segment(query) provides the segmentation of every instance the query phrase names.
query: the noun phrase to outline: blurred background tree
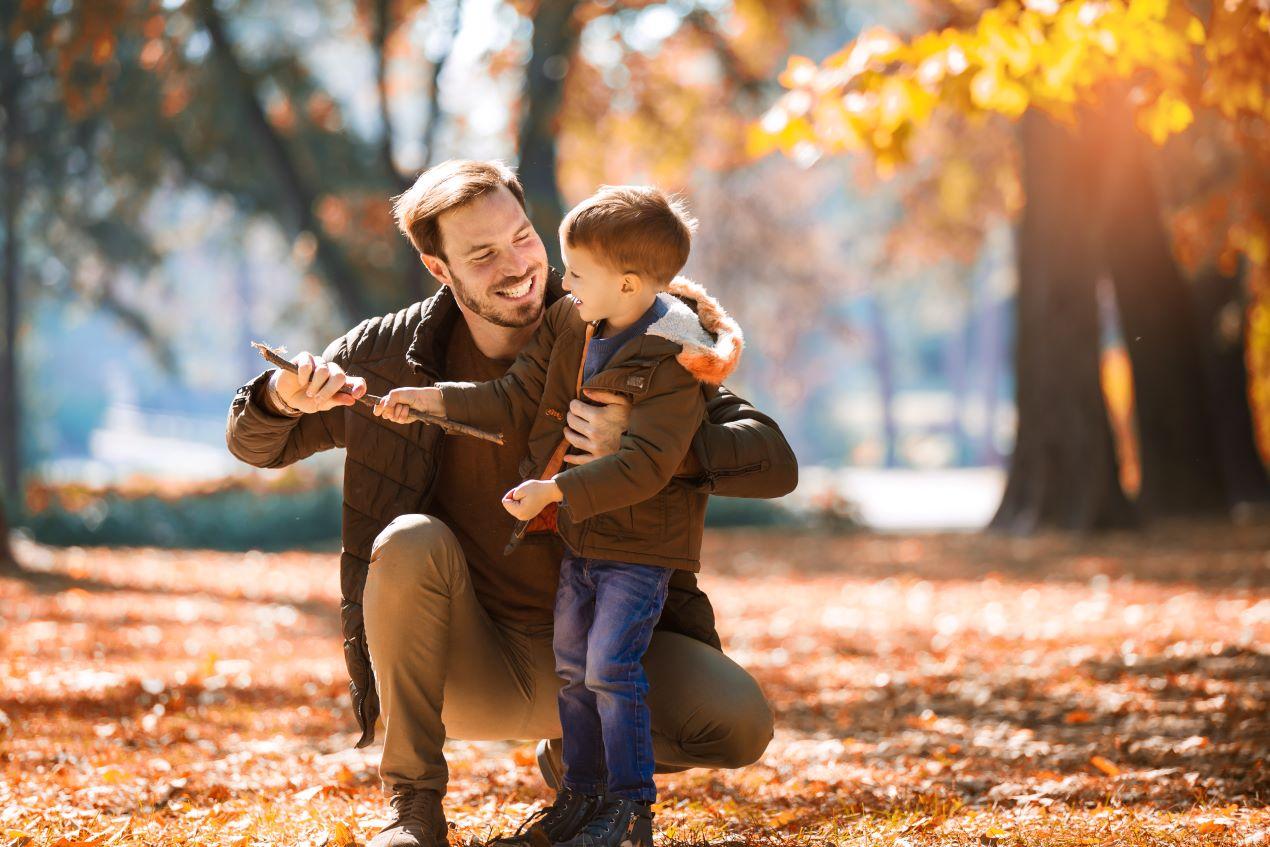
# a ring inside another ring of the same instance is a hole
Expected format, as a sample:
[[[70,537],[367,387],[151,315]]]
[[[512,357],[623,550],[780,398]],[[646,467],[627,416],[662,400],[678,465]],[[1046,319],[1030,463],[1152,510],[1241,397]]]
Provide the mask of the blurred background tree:
[[[1084,529],[1129,525],[1135,518],[1128,494],[1133,494],[1142,517],[1192,516],[1222,512],[1237,503],[1265,501],[1270,491],[1254,433],[1245,360],[1249,297],[1263,297],[1252,317],[1266,320],[1270,234],[1266,81],[1270,76],[1270,12],[1259,2],[1187,4],[1140,0],[1105,3],[1034,0],[996,4],[932,4],[929,30],[906,40],[882,28],[869,29],[820,64],[794,56],[781,78],[788,91],[751,136],[755,153],[778,147],[794,157],[866,150],[884,175],[910,162],[920,134],[952,124],[966,133],[967,145],[1003,140],[997,124],[1015,120],[1022,208],[1016,231],[1019,290],[1016,368],[1020,425],[1007,488],[994,525],[1022,532],[1045,526]],[[1116,450],[1103,350],[1108,332],[1124,338],[1132,373],[1132,429]],[[994,190],[990,175],[966,167],[957,147],[944,147],[945,183],[954,194]],[[931,194],[954,217],[966,205]],[[1169,233],[1162,196],[1178,210]]]

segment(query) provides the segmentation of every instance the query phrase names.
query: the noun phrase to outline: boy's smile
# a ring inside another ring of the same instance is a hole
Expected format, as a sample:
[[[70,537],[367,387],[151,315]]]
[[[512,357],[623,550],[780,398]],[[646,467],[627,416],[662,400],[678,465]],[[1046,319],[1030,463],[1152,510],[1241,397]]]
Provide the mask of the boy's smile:
[[[566,267],[563,277],[563,287],[571,296],[581,318],[588,322],[611,319],[622,315],[629,307],[629,296],[623,294],[624,274],[612,268],[592,251],[584,247],[571,247],[562,240],[561,247]]]

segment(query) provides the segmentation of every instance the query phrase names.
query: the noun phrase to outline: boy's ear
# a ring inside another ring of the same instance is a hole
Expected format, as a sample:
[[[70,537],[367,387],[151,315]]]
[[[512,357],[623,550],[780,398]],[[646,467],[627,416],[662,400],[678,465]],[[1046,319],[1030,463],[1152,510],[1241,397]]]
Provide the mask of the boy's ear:
[[[643,281],[638,274],[628,272],[623,274],[622,279],[621,292],[633,294],[639,292],[643,285]]]

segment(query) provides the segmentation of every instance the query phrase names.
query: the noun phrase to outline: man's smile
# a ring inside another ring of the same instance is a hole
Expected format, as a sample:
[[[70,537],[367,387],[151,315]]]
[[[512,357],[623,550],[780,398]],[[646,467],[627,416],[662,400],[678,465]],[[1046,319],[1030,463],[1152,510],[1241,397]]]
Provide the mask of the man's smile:
[[[529,299],[537,284],[537,273],[531,275],[517,285],[495,292],[496,295],[505,300],[515,302]]]

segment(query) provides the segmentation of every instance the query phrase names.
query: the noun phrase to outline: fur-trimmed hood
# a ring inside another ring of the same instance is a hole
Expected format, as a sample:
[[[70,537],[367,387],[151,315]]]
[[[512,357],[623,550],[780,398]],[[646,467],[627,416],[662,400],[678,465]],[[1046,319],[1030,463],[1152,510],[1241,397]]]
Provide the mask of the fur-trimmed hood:
[[[732,374],[739,362],[744,343],[742,331],[737,323],[701,285],[684,276],[677,276],[669,285],[666,291],[657,295],[668,311],[647,328],[646,334],[662,337],[681,345],[682,349],[676,356],[677,361],[700,382],[719,385]],[[695,311],[685,300],[695,303]]]

